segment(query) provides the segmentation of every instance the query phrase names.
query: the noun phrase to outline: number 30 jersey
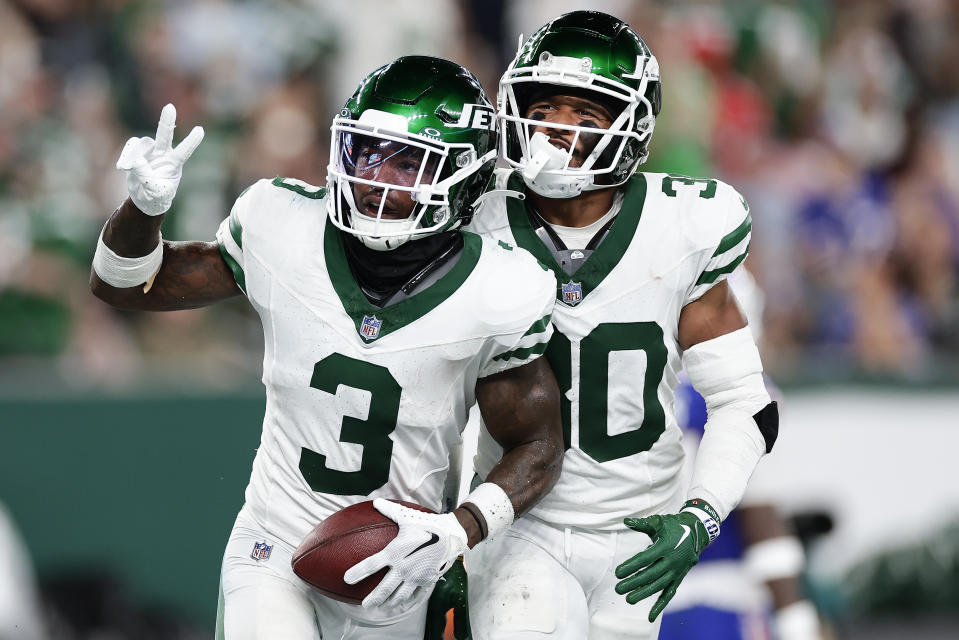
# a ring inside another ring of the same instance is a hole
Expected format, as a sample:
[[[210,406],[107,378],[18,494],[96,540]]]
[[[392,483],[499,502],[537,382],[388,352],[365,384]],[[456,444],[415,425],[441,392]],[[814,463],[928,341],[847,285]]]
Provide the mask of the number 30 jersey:
[[[746,257],[751,234],[751,218],[744,198],[723,182],[640,172],[628,181],[620,210],[605,238],[572,275],[563,270],[540,237],[523,201],[491,195],[473,218],[472,231],[527,249],[556,274],[556,305],[553,312],[554,333],[546,353],[562,391],[562,415],[567,449],[558,485],[531,510],[531,515],[559,525],[609,530],[623,527],[623,518],[678,509],[683,451],[673,407],[677,376],[682,367],[677,333],[681,309],[727,277]],[[499,457],[499,449],[482,428],[475,467],[482,478]],[[497,170],[496,188],[524,191],[522,177],[507,170]]]
[[[321,519],[350,504],[376,497],[406,499],[440,511],[451,447],[461,441],[478,378],[526,364],[544,352],[552,331],[549,321],[554,301],[554,276],[528,254],[467,232],[457,262],[433,283],[384,308],[372,306],[357,285],[347,264],[340,233],[327,221],[326,190],[290,179],[261,180],[240,196],[216,235],[223,258],[261,319],[265,338],[263,369],[266,403],[261,441],[255,457],[244,509],[267,531],[294,547]]]

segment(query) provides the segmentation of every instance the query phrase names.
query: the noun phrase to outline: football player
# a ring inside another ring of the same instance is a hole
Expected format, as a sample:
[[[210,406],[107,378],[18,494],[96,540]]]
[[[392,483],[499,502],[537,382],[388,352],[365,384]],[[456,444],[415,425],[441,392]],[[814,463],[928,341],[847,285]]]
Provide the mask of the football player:
[[[715,640],[822,640],[823,636],[815,606],[803,597],[801,574],[805,564],[805,553],[802,545],[773,501],[762,495],[762,480],[756,473],[743,499],[723,523],[723,535],[703,551],[697,564],[684,579],[682,587],[663,614],[659,640],[694,640],[705,636]],[[684,474],[689,470],[708,417],[704,400],[682,376],[676,391],[676,417],[683,431],[687,456]],[[729,276],[728,282],[745,314],[754,338],[761,339],[763,296],[751,274],[742,266]],[[768,380],[767,388],[774,398],[781,394]],[[765,476],[773,471],[767,466]]]
[[[439,576],[470,546],[501,533],[555,483],[563,457],[558,387],[543,355],[550,337],[555,278],[529,254],[461,230],[491,175],[496,156],[494,111],[475,77],[460,65],[437,58],[414,56],[398,59],[367,76],[332,123],[332,150],[326,188],[287,178],[259,181],[239,196],[213,242],[167,242],[160,239],[160,226],[173,198],[184,164],[203,137],[198,127],[173,148],[174,107],[165,106],[155,138],[132,138],[116,163],[125,172],[130,197],[106,222],[94,260],[90,286],[97,296],[117,307],[142,311],[196,308],[243,293],[260,316],[265,338],[263,377],[267,399],[262,434],[244,504],[228,541],[222,567],[218,638],[423,638],[428,595]],[[291,573],[291,555],[303,537],[323,518],[349,505],[372,498],[377,509],[400,524],[398,535],[384,550],[348,569],[343,579],[353,584],[388,566],[388,573],[359,606],[327,599]],[[478,402],[492,436],[506,452],[487,478],[453,512],[427,515],[384,499],[403,499],[441,511],[450,450],[458,444],[472,403]]]
[[[566,450],[563,473],[555,488],[507,533],[467,556],[472,631],[477,639],[568,638],[572,639],[655,638],[662,610],[708,543],[719,535],[722,521],[739,501],[757,461],[774,445],[779,416],[764,386],[759,353],[725,279],[747,256],[752,223],[746,201],[731,187],[717,180],[635,172],[646,157],[660,103],[660,69],[648,46],[627,23],[602,13],[578,10],[555,19],[527,39],[499,82],[500,153],[509,167],[496,172],[494,190],[487,192],[472,224],[475,231],[530,251],[557,275],[554,333],[546,352],[560,385]],[[684,454],[672,404],[678,374],[684,364],[691,380],[704,397],[710,411],[690,490],[684,494],[680,473]],[[499,455],[495,442],[482,429],[475,467],[483,478]]]

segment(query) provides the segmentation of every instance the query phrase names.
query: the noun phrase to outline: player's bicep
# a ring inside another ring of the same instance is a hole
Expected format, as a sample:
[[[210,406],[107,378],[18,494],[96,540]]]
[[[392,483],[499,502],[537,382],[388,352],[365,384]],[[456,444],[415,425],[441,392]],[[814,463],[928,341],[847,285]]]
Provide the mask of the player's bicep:
[[[726,281],[725,280],[713,286],[699,298],[685,306],[681,311],[678,328],[678,337],[681,348],[685,350],[696,344],[739,330],[747,325],[746,319]]]
[[[233,274],[223,257],[216,242],[164,242],[163,263],[145,293],[144,286],[117,288],[104,283],[95,273],[91,275],[91,288],[95,295],[111,305],[125,309],[163,311],[189,309],[205,306],[241,293]]]
[[[204,306],[242,293],[217,243],[213,242],[169,242],[165,249],[163,265],[154,284],[158,299],[166,303],[173,303],[173,299],[180,297],[189,297],[190,303],[195,306]]]
[[[560,412],[560,392],[554,375],[545,357],[539,357],[531,362],[481,379],[477,382],[476,395],[484,424],[491,437],[507,452],[521,445],[539,440],[562,447],[562,430]]]

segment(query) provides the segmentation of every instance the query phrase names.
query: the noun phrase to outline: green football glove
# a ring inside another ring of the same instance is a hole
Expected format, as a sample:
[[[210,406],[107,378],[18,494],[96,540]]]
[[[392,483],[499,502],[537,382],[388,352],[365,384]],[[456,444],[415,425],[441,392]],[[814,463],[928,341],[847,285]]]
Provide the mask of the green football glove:
[[[615,576],[620,579],[615,588],[618,594],[626,594],[627,603],[634,604],[658,592],[662,593],[650,611],[649,621],[653,622],[674,596],[682,580],[699,559],[699,555],[719,533],[719,519],[714,509],[702,500],[691,500],[684,505],[683,510],[677,514],[655,515],[643,518],[626,518],[624,522],[628,528],[650,535],[652,545],[615,568]]]
[[[471,640],[468,606],[467,575],[464,568],[462,558],[458,558],[451,567],[438,581],[428,602],[425,640],[442,640],[448,636],[445,631],[452,621],[452,636],[456,640]],[[448,618],[452,611],[452,620]]]

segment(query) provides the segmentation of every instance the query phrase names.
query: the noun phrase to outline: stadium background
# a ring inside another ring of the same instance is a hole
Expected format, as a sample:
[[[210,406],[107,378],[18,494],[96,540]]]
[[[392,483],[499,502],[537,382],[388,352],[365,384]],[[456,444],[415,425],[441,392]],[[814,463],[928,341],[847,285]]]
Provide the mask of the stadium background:
[[[249,472],[264,406],[258,381],[263,341],[257,320],[242,299],[189,313],[137,314],[114,311],[92,297],[86,282],[97,233],[126,193],[114,160],[128,135],[152,135],[161,105],[176,103],[180,133],[202,123],[208,135],[187,168],[164,238],[210,238],[238,192],[260,177],[286,175],[322,184],[328,152],[328,122],[361,77],[399,54],[420,53],[446,56],[475,70],[492,96],[521,31],[527,35],[551,16],[587,5],[628,19],[661,60],[664,109],[658,120],[648,169],[724,178],[747,196],[754,214],[753,254],[747,264],[765,292],[763,353],[768,371],[784,390],[783,432],[776,453],[763,463],[764,489],[794,518],[807,538],[809,591],[837,638],[954,638],[959,620],[959,491],[954,462],[959,430],[959,8],[948,0],[805,0],[794,2],[677,2],[530,0],[273,0],[133,1],[0,0],[0,501],[21,542],[7,536],[0,569],[0,621],[29,609],[32,580],[50,638],[200,638],[211,634],[220,557]]]

